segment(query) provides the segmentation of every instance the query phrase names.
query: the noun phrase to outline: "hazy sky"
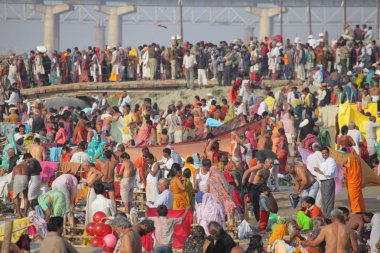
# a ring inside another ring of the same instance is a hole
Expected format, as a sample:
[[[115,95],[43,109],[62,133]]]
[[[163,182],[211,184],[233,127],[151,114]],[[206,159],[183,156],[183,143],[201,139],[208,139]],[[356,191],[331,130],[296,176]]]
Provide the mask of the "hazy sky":
[[[43,22],[39,21],[29,21],[25,22],[15,21],[4,21],[0,16],[0,33],[3,35],[0,43],[0,53],[5,54],[11,50],[18,53],[24,52],[43,44]],[[149,24],[123,24],[123,38],[122,45],[135,47],[144,43],[158,42],[160,44],[169,45],[171,36],[179,33],[179,24],[167,24],[163,21],[169,29],[164,29],[157,27],[155,23]],[[202,40],[214,42],[218,42],[222,40],[231,41],[237,38],[243,38],[245,25],[232,25],[184,24],[185,39],[194,42]],[[65,23],[61,23],[60,38],[60,50],[77,46],[80,48],[84,48],[95,43],[95,23],[85,23],[81,24]],[[313,19],[319,23],[313,25],[313,33],[315,37],[320,32],[328,30],[330,35],[330,39],[342,33],[342,10],[335,8],[313,8]],[[306,16],[306,8],[296,8],[288,10],[284,17],[284,30],[285,38],[299,36],[306,40],[308,33],[308,28]],[[348,8],[348,19],[351,24],[362,23],[372,24],[375,31],[376,29],[376,11],[372,8]],[[255,16],[245,12],[243,8],[235,8],[237,14],[243,19],[254,23],[254,35],[258,35],[259,30],[258,25],[259,19]],[[206,21],[210,14],[213,18],[224,9],[216,8],[209,12],[205,12],[201,15],[205,8],[196,8],[194,14],[199,16],[201,21]],[[141,19],[149,20],[148,15],[154,13],[154,8],[146,8],[146,18],[142,17],[143,13],[141,10],[131,16],[125,16],[125,19],[129,19],[139,14]],[[106,19],[105,15],[95,12],[92,7],[88,7],[92,16],[101,19]],[[192,17],[192,13],[184,7],[184,12],[185,20],[190,21]],[[277,17],[273,29],[273,35],[278,34],[280,30]],[[176,12],[171,15],[178,15],[177,8],[163,9],[169,13]],[[222,21],[226,19],[227,11],[218,20]],[[4,8],[4,4],[0,4],[0,13]],[[106,28],[106,41],[108,36]],[[157,15],[161,17],[162,13]]]

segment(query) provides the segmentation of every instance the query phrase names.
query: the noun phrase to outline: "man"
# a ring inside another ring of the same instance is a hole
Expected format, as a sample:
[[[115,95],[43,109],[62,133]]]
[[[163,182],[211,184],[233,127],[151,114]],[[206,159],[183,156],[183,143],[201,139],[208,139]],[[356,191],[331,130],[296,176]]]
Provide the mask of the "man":
[[[170,148],[164,148],[163,151],[163,156],[161,160],[156,163],[160,166],[161,171],[162,169],[164,173],[163,174],[165,178],[167,178],[172,166],[174,162],[171,156],[171,152]]]
[[[100,165],[100,170],[103,174],[101,181],[104,186],[104,190],[107,191],[111,200],[114,204],[115,208],[116,208],[115,194],[114,181],[114,170],[117,164],[119,159],[113,152],[109,150],[106,150],[96,156],[95,159],[96,163]],[[104,153],[106,160],[104,161],[103,161],[99,159]]]
[[[195,58],[194,55],[190,54],[189,50],[187,50],[186,49],[185,54],[183,61],[183,67],[185,67],[186,71],[186,85],[188,89],[194,89],[194,67],[197,63]]]
[[[310,154],[307,159],[306,161],[306,165],[309,172],[314,176],[315,176],[319,184],[318,192],[315,199],[316,205],[321,208],[322,208],[321,189],[320,185],[321,185],[320,179],[321,174],[315,172],[314,168],[320,168],[321,164],[324,160],[324,159],[320,150],[322,149],[321,145],[317,142],[316,142],[311,145],[313,152],[315,153]]]
[[[7,150],[8,160],[8,168],[3,168],[5,169],[1,172],[4,174],[5,173],[11,173],[16,165],[19,158],[19,156],[15,154],[15,150],[14,148],[10,148]]]
[[[46,154],[45,150],[41,144],[41,142],[40,138],[35,138],[33,144],[30,145],[28,149],[28,153],[30,153],[32,157],[39,161],[45,161],[46,159]]]
[[[115,232],[117,233],[119,238],[113,252],[118,253],[120,252],[120,249],[121,243],[124,233],[129,231],[132,226],[130,218],[124,214],[117,214],[115,218],[111,220],[109,224],[113,227]]]
[[[304,119],[300,124],[299,126],[300,128],[299,140],[301,141],[305,139],[307,135],[313,133],[313,129],[315,125],[314,121],[312,117],[312,112],[309,110],[307,110],[305,114],[305,118]]]
[[[78,251],[67,241],[62,237],[62,234],[64,230],[63,225],[63,219],[64,218],[56,216],[58,217],[52,217],[47,223],[47,227],[48,233],[42,242],[40,248],[40,252],[46,252],[67,253],[77,253]]]
[[[150,80],[154,80],[157,68],[157,60],[156,45],[157,44],[153,43],[152,44],[148,49],[149,60],[150,76]]]
[[[89,156],[86,152],[87,146],[87,142],[85,141],[83,141],[79,143],[77,150],[72,156],[70,160],[70,162],[77,163],[83,163],[91,161]]]
[[[150,217],[154,222],[155,229],[154,233],[155,241],[155,252],[169,253],[173,253],[171,245],[173,240],[174,229],[175,225],[180,224],[185,220],[187,214],[190,207],[187,207],[182,217],[180,218],[167,218],[168,210],[165,205],[161,205],[157,207],[158,217]]]
[[[35,198],[36,200],[41,193],[40,187],[41,189],[41,183],[40,174],[42,170],[40,163],[37,159],[34,159],[30,153],[26,153],[25,155],[24,153],[23,159],[26,163],[28,166],[30,178],[29,184],[28,195],[28,199],[30,204]]]
[[[198,83],[200,88],[207,86],[207,81],[206,70],[208,66],[208,61],[206,55],[199,47],[196,53],[196,59],[198,70]]]
[[[349,125],[349,129],[347,135],[351,137],[354,141],[355,142],[355,146],[352,147],[356,152],[359,156],[360,154],[360,145],[362,141],[363,141],[361,132],[360,131],[356,129],[356,124],[354,122],[350,122]]]
[[[46,131],[44,120],[37,111],[34,115],[32,125],[32,132],[38,134],[42,134],[43,136]]]
[[[27,134],[26,133],[25,129],[25,125],[21,124],[20,126],[19,124],[18,130],[19,130],[18,132],[14,134],[15,141],[17,142],[19,139],[24,138],[25,138]]]
[[[86,211],[85,224],[87,224],[92,220],[91,211],[91,207],[93,202],[96,198],[96,194],[93,187],[95,183],[100,183],[100,181],[103,176],[103,174],[95,168],[93,164],[87,163],[86,163],[82,165],[82,167],[85,171],[89,171],[87,173],[86,179],[86,183],[88,187],[88,192],[86,198]]]
[[[232,249],[236,246],[236,244],[230,235],[224,231],[223,227],[218,223],[214,221],[213,221],[208,224],[208,229],[210,236],[207,237],[204,243],[203,249],[206,249],[205,253],[230,253]]]
[[[120,194],[125,207],[125,214],[129,214],[133,199],[133,191],[135,183],[136,169],[134,165],[130,160],[130,155],[124,152],[120,157],[121,161],[121,168],[119,173],[120,179],[121,177],[120,186]]]
[[[270,168],[272,168],[274,164],[273,158],[267,158],[264,163],[260,163],[253,167],[245,171],[242,180],[242,182],[244,185],[248,177],[248,182],[247,187],[250,199],[253,206],[255,217],[258,222],[259,220],[259,215],[260,207],[259,203],[261,187],[266,185],[270,174]]]
[[[141,239],[139,234],[135,232],[130,222],[125,222],[124,229],[122,230],[122,234],[119,253],[141,253],[142,251],[142,244]]]
[[[268,181],[267,186],[275,191],[279,191],[278,179],[279,167],[279,163],[277,155],[269,149],[264,149],[262,150],[256,150],[253,152],[253,156],[254,156],[257,163],[260,164],[264,164],[267,158],[271,158],[274,162],[273,165],[270,169],[270,177]]]
[[[21,219],[20,200],[20,193],[24,194],[23,195],[24,205],[24,216],[27,217],[28,209],[28,194],[29,172],[29,168],[27,164],[28,163],[21,163],[23,164],[16,165],[13,170],[12,178],[13,184],[13,199],[15,204],[16,212],[16,216]]]
[[[366,133],[366,138],[368,151],[370,158],[372,158],[376,156],[376,152],[377,136],[377,128],[380,127],[380,123],[376,123],[376,117],[372,116],[371,115],[370,119],[366,125],[365,129]]]
[[[342,211],[344,219],[344,221],[349,228],[355,232],[355,237],[357,237],[359,243],[364,243],[362,236],[362,234],[364,227],[364,223],[362,215],[357,214],[353,213],[350,214],[350,212],[348,208],[344,207],[338,207],[339,210]]]
[[[344,219],[343,212],[338,209],[334,209],[329,216],[331,219],[332,223],[323,228],[318,236],[315,240],[311,241],[302,241],[300,245],[304,246],[316,247],[320,245],[325,241],[325,253],[349,252],[350,248],[354,252],[358,252],[358,247],[354,237],[353,232],[351,229],[344,225]]]
[[[91,222],[92,220],[93,214],[94,214],[99,211],[103,212],[107,217],[111,217],[116,215],[116,209],[112,201],[111,200],[104,197],[105,189],[103,184],[99,182],[96,182],[93,187],[96,195],[96,199],[92,202],[91,209]]]
[[[244,253],[245,252],[244,249],[238,246],[234,246],[236,247],[232,248],[231,253]]]
[[[308,197],[312,197],[314,199],[316,198],[319,188],[319,184],[315,176],[314,176],[302,165],[297,165],[293,167],[293,166],[289,165],[286,170],[293,178],[295,186],[294,188],[295,194],[300,195],[304,198]]]
[[[329,152],[329,148],[325,147],[322,150],[322,155],[324,160],[321,164],[320,168],[315,167],[314,169],[316,173],[320,174],[321,188],[322,205],[322,209],[324,216],[328,219],[330,218],[330,214],[334,207],[335,197],[335,183],[334,179],[338,174],[336,161],[331,157]]]
[[[131,104],[131,99],[126,90],[125,90],[122,97],[120,98],[118,103],[119,107],[119,111],[122,112],[124,107],[126,106],[130,106]]]
[[[70,212],[74,207],[75,205],[75,201],[77,194],[78,185],[80,181],[80,176],[68,174],[62,174],[54,180],[52,184],[52,188],[53,190],[57,190],[61,192],[65,195],[66,208],[66,212]]]
[[[156,208],[161,205],[167,206],[165,207],[169,210],[171,210],[173,207],[173,195],[171,191],[169,189],[170,181],[166,178],[161,178],[158,182],[158,188],[160,192],[161,192],[157,198],[157,200],[152,204],[148,202],[146,202],[147,207],[152,208]]]
[[[259,136],[257,142],[257,150],[271,150],[273,145],[272,138],[271,140],[272,132],[271,130],[264,130]]]

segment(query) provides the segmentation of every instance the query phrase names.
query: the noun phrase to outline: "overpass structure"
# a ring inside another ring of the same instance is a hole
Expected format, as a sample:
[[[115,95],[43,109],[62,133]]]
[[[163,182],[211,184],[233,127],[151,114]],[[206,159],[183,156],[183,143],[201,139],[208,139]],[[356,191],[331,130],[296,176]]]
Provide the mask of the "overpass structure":
[[[345,22],[371,25],[379,30],[380,10],[380,0],[249,0],[126,0],[20,0],[0,0],[0,22],[44,22],[44,45],[51,51],[59,48],[59,29],[60,23],[96,23],[96,33],[99,40],[96,44],[102,47],[105,43],[104,38],[104,24],[108,22],[108,37],[107,44],[112,46],[121,43],[123,24],[159,24],[163,25],[184,23],[185,24],[212,24],[245,26],[248,36],[253,33],[253,27],[259,27],[259,37],[270,36],[273,25],[280,25],[282,34],[283,26],[309,26],[309,33],[312,34],[312,24],[320,24],[324,27],[334,24],[342,24],[342,29]],[[178,7],[181,1],[184,10],[182,16]],[[352,8],[348,16],[346,8]]]

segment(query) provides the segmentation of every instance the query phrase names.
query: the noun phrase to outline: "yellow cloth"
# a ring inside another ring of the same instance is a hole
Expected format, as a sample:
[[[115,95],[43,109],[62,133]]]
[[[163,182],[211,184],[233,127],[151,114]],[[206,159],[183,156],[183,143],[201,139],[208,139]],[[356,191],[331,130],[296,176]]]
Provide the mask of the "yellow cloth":
[[[180,189],[177,184],[181,180],[177,177],[175,177],[171,179],[170,188],[173,194],[173,210],[182,210],[189,206],[189,201],[188,196],[186,190],[186,184],[185,186],[185,190]]]
[[[124,121],[123,134],[131,134],[131,129],[132,131],[133,127],[127,125],[131,123],[136,123],[137,121],[136,116],[130,112],[129,114],[124,116]]]
[[[272,97],[270,96],[269,96],[263,101],[267,104],[268,108],[268,111],[271,111],[269,112],[273,111],[273,108],[276,100]]]
[[[13,220],[13,226],[12,237],[11,239],[12,243],[16,243],[25,230],[28,229],[30,223],[29,218],[21,218],[23,219],[19,219]],[[3,241],[4,241],[5,223],[6,222],[2,222],[1,224],[0,222],[0,240]]]
[[[282,239],[285,234],[286,236],[287,231],[286,226],[286,224],[281,224],[280,226],[279,224],[275,230],[274,229],[268,241],[269,244],[273,244],[276,240]]]
[[[301,107],[302,103],[302,100],[300,99],[293,99],[290,104],[291,104],[292,108],[296,108],[299,104]]]
[[[184,163],[184,168],[189,168],[191,172],[191,175],[195,175],[194,174],[196,170],[196,168],[194,167],[195,166],[187,162]]]
[[[347,125],[351,122],[354,122],[365,138],[366,134],[365,127],[369,120],[369,118],[363,115],[355,109],[352,108],[356,108],[356,105],[351,106],[347,101],[346,103],[342,104],[339,106],[338,115],[338,120],[339,126],[342,126]],[[366,111],[367,110],[371,112],[372,115],[378,115],[376,114],[378,113],[372,114],[373,108],[373,103],[369,103],[368,108],[364,110]],[[377,131],[378,142],[380,139],[380,127]],[[380,122],[378,117],[377,122]]]

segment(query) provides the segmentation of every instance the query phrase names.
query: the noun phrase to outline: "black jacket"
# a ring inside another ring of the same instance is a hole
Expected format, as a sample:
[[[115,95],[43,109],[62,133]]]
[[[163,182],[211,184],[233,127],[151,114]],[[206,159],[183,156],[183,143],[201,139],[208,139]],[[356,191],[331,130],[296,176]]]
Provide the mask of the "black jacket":
[[[207,248],[206,253],[230,253],[232,249],[232,248],[236,246],[236,244],[231,236],[224,231],[221,236],[219,240],[218,238],[214,246],[214,238],[213,238],[210,236],[206,238],[205,243],[208,243],[209,245]]]

